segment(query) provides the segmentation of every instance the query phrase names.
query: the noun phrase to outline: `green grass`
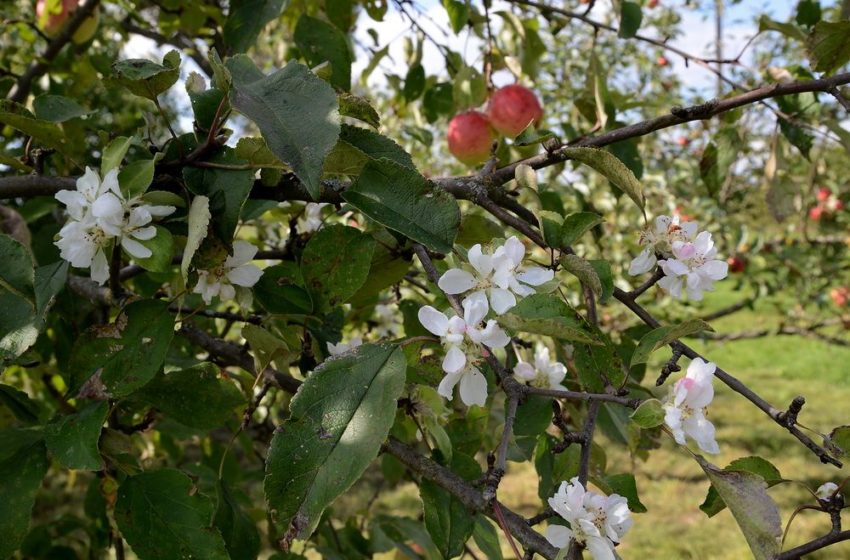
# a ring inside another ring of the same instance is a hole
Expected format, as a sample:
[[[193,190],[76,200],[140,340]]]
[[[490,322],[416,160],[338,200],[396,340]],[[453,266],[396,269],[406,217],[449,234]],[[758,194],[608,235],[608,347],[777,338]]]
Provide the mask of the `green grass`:
[[[636,462],[636,476],[641,499],[650,511],[635,515],[635,524],[618,551],[624,559],[740,559],[752,557],[746,543],[728,509],[709,519],[699,509],[709,485],[697,462],[665,436],[661,448],[651,452],[647,462]],[[771,337],[731,342],[694,342],[695,348],[742,381],[778,408],[784,408],[798,394],[808,399],[799,421],[820,433],[850,422],[850,349],[803,337]],[[743,456],[759,455],[771,461],[785,477],[802,481],[813,489],[829,480],[837,482],[850,475],[850,462],[841,470],[821,464],[816,457],[744,398],[716,380],[716,398],[708,412],[716,426],[721,455],[709,459],[720,467]],[[509,463],[509,473],[500,488],[500,499],[523,515],[532,515],[544,507],[537,496],[537,480],[531,464]],[[754,308],[711,322],[718,334],[776,326],[782,319],[770,301],[760,301]],[[803,512],[795,519],[784,546],[792,547],[830,531],[828,516],[815,512]],[[796,484],[782,484],[768,490],[779,505],[783,526],[797,506],[814,501],[807,491]],[[414,487],[402,487],[382,501],[382,509],[415,516],[421,512]],[[742,294],[727,291],[711,294],[697,310],[706,313],[742,299]],[[845,542],[806,558],[850,559],[850,542]],[[632,460],[625,449],[608,445],[608,465],[631,465]],[[657,368],[670,355],[659,350]],[[502,546],[507,559],[512,557],[507,546]],[[845,516],[845,525],[850,525],[850,516]],[[654,379],[654,372],[648,372],[647,377]]]

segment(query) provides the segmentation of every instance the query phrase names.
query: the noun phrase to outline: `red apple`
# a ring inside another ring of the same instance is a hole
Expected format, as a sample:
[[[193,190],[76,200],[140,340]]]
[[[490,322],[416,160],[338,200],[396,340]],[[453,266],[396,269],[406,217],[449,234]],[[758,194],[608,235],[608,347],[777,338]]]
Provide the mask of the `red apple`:
[[[37,24],[48,37],[54,37],[63,27],[71,12],[78,7],[78,0],[38,0],[36,7]]]
[[[820,187],[817,191],[816,198],[819,202],[823,202],[827,200],[830,196],[832,194],[830,189],[826,187]]]
[[[531,124],[538,124],[542,118],[543,110],[537,97],[532,91],[525,87],[517,84],[513,84],[499,89],[490,98],[487,109],[488,115],[493,127],[502,134],[513,139],[517,136]]]
[[[449,150],[458,160],[473,167],[489,159],[493,142],[496,137],[490,122],[484,113],[478,111],[470,110],[459,114],[452,118],[448,126],[448,142]]]
[[[657,65],[662,66],[666,66],[670,63],[669,62],[667,58],[663,56],[659,56],[656,61]]]
[[[676,139],[676,143],[680,146],[684,147],[689,145],[690,141],[687,137],[679,137]]]
[[[823,208],[821,206],[817,206],[809,209],[809,215],[810,219],[814,221],[818,221],[822,216],[823,212]]]
[[[728,257],[727,262],[730,272],[735,273],[740,273],[745,271],[746,267],[746,262],[741,256],[736,255]]]
[[[659,0],[648,0],[647,4],[647,8],[654,8],[658,6],[659,4]]]
[[[829,293],[829,295],[835,305],[839,307],[843,307],[847,305],[848,299],[850,299],[850,289],[844,285],[840,287],[832,288]]]

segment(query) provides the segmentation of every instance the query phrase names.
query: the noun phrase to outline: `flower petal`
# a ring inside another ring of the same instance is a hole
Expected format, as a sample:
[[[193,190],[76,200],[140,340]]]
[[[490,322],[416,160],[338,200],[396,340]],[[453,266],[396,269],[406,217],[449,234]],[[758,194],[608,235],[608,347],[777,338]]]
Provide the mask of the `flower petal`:
[[[244,287],[251,287],[255,285],[263,274],[263,271],[255,265],[251,264],[244,264],[240,266],[232,269],[226,274],[229,281],[236,285]]]
[[[467,361],[465,353],[457,346],[451,345],[447,351],[442,363],[442,368],[445,373],[455,373],[463,369]]]
[[[487,384],[486,379],[480,371],[473,367],[469,367],[465,371],[460,380],[460,395],[462,402],[468,406],[476,405],[483,406],[486,404],[487,394]]]
[[[542,267],[532,266],[533,267],[528,267],[518,273],[516,276],[519,281],[534,286],[538,286],[553,279],[554,277],[554,271]]]
[[[501,315],[516,305],[517,302],[515,296],[510,291],[503,289],[494,287],[489,290],[489,300],[492,308],[497,315]]]
[[[447,334],[449,326],[449,319],[444,313],[440,312],[431,306],[427,305],[419,309],[418,314],[418,318],[420,322],[428,331],[437,336],[441,337]]]
[[[478,282],[476,278],[469,272],[455,268],[451,268],[438,279],[438,285],[446,294],[460,294],[475,288]]]

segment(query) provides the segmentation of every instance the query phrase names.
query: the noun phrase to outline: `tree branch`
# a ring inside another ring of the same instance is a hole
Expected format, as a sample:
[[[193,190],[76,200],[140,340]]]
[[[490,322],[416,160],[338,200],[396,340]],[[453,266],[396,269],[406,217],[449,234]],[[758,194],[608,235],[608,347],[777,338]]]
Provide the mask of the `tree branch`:
[[[850,540],[850,530],[839,532],[833,532],[829,533],[802,545],[781,553],[774,560],[796,560],[806,555],[836,543]]]

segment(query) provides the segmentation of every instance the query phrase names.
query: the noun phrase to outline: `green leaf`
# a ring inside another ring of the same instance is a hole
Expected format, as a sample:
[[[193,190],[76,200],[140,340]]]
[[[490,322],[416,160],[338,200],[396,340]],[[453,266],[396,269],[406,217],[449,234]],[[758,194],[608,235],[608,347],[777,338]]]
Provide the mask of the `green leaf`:
[[[213,507],[208,498],[197,492],[188,476],[176,469],[162,469],[143,473],[127,478],[119,487],[114,516],[117,525],[123,536],[141,560],[157,560],[167,558],[200,558],[212,560],[229,560],[222,535],[209,524],[213,518]]]
[[[595,271],[600,281],[602,289],[602,294],[598,301],[604,304],[608,302],[613,294],[614,288],[614,279],[610,264],[605,260],[592,260],[588,261]]]
[[[28,394],[9,385],[0,384],[0,405],[4,406],[20,421],[26,424],[35,424],[39,422],[40,411],[37,402],[29,398]]]
[[[352,118],[356,119],[369,125],[376,129],[380,128],[380,116],[366,98],[345,92],[338,95],[339,112],[341,116]]]
[[[217,501],[218,507],[215,514],[215,525],[222,535],[230,560],[255,560],[258,556],[261,544],[259,535],[255,521],[245,513],[235,499],[231,491],[223,480],[219,479],[217,483],[218,497]]]
[[[134,94],[155,101],[159,95],[174,85],[179,77],[181,60],[178,51],[172,49],[163,58],[163,63],[159,64],[143,59],[131,59],[119,61],[112,65],[113,74],[112,79],[115,83],[124,87]]]
[[[193,194],[207,196],[209,200],[209,209],[212,215],[213,230],[222,242],[229,245],[236,229],[242,209],[254,183],[254,170],[242,170],[190,167],[183,168],[183,176],[189,189]],[[209,161],[215,163],[229,165],[240,165],[246,163],[237,157],[232,148],[227,147]]]
[[[154,179],[155,159],[136,160],[121,169],[118,175],[118,180],[122,194],[127,198],[133,198],[144,194]]]
[[[658,327],[642,337],[631,358],[630,367],[647,362],[651,353],[660,348],[669,344],[674,341],[697,333],[703,331],[709,331],[713,332],[713,328],[706,322],[700,319],[691,319],[676,325]]]
[[[34,309],[36,304],[35,295],[35,274],[32,257],[28,249],[22,244],[7,234],[0,234],[0,260],[3,264],[0,268],[0,291],[6,291],[29,302]]]
[[[590,336],[594,336],[597,341],[595,345],[581,344],[575,344],[573,360],[578,371],[579,381],[584,389],[593,392],[604,392],[606,388],[605,379],[614,387],[620,387],[625,380],[625,373],[623,363],[618,351],[608,335],[597,328],[586,323],[586,330]]]
[[[38,143],[61,152],[66,152],[68,147],[66,138],[62,129],[55,123],[44,120],[38,119],[22,105],[11,101],[0,99],[0,122],[18,130],[26,135],[31,136]]]
[[[224,23],[223,34],[224,41],[229,47],[231,53],[241,53],[247,51],[255,42],[258,36],[265,26],[279,17],[289,4],[289,0],[232,0],[230,4],[230,10]]]
[[[597,297],[601,297],[603,289],[601,281],[594,267],[586,260],[574,254],[562,254],[560,258],[560,263],[564,269],[577,277],[582,283],[590,288]]]
[[[49,466],[45,447],[39,431],[11,428],[0,431],[0,504],[0,533],[3,537],[0,541],[0,558],[8,558],[18,549],[27,533],[36,496]]]
[[[402,93],[406,101],[409,103],[419,98],[424,91],[426,79],[425,70],[421,64],[416,64],[410,67],[406,75]]]
[[[68,368],[71,373],[71,388],[77,391],[85,382],[91,390],[102,386],[105,393],[115,397],[126,396],[149,382],[161,367],[173,335],[174,320],[165,301],[141,300],[127,305],[112,324],[92,327],[79,336],[73,347]]]
[[[451,115],[454,111],[454,103],[453,84],[446,82],[441,82],[434,85],[426,90],[423,100],[422,106],[427,120],[432,123],[441,117]]]
[[[47,448],[54,457],[67,469],[96,471],[103,469],[103,463],[98,446],[101,431],[109,410],[109,404],[105,401],[96,401],[89,403],[75,413],[55,418],[45,427],[44,436]]]
[[[591,344],[600,344],[591,334],[584,329],[584,325],[577,317],[575,312],[565,303],[557,297],[547,294],[534,294],[524,298],[507,313],[497,317],[498,323],[509,329],[524,332]]]
[[[604,484],[611,491],[608,493],[615,493],[627,498],[629,510],[634,513],[643,513],[648,510],[640,501],[634,475],[629,473],[606,475],[602,480]]]
[[[189,267],[196,252],[207,235],[211,216],[209,205],[209,198],[202,195],[196,195],[192,201],[188,215],[188,234],[181,261],[181,273],[185,282],[188,276]]]
[[[282,161],[290,165],[296,175],[302,182],[314,200],[318,200],[321,187],[320,178],[324,160],[336,142],[340,132],[337,97],[332,88],[313,74],[304,66],[294,62],[268,76],[263,75],[249,58],[240,55],[227,60],[227,67],[232,74],[234,91],[233,104],[236,109],[256,123],[272,152]]]
[[[314,307],[311,296],[305,287],[301,271],[297,264],[293,262],[284,262],[280,264],[266,268],[263,275],[253,289],[255,298],[269,313],[280,314],[294,314],[299,315],[312,313]]]
[[[115,137],[104,149],[101,164],[101,175],[104,176],[111,170],[119,167],[131,144],[132,140],[130,137]]]
[[[405,167],[415,170],[415,167],[409,154],[395,142],[385,136],[364,128],[343,124],[338,142],[325,160],[324,173],[335,175],[359,175],[367,162],[382,159],[387,159]]]
[[[814,143],[814,137],[803,128],[794,124],[783,118],[777,117],[777,122],[783,135],[791,144],[795,146],[806,159],[809,159],[809,155]]]
[[[799,24],[806,27],[812,27],[820,21],[822,16],[820,4],[818,0],[800,0],[796,9],[795,21]]]
[[[33,109],[35,114],[38,119],[57,123],[61,123],[71,119],[87,115],[89,112],[74,100],[60,95],[45,94],[35,98],[33,101]]]
[[[155,225],[156,233],[154,237],[148,240],[139,240],[140,243],[152,252],[151,256],[147,258],[134,258],[137,264],[150,271],[157,272],[166,272],[171,271],[172,261],[175,251],[175,246],[173,236],[169,230],[160,225]]]
[[[600,215],[592,212],[576,212],[575,214],[571,214],[564,219],[564,223],[561,227],[561,247],[568,247],[572,245],[582,237],[586,233],[598,225],[605,221]]]
[[[458,0],[442,0],[443,7],[445,8],[453,32],[457,34],[466,26],[469,20],[470,10],[467,2]]]
[[[731,471],[748,472],[759,476],[766,482],[767,487],[771,487],[783,481],[779,470],[770,462],[758,456],[751,456],[737,459],[731,462],[724,470]],[[699,507],[708,517],[712,517],[727,507],[715,488],[711,486],[703,503]]]
[[[460,111],[473,107],[477,107],[484,103],[488,96],[487,85],[483,76],[478,70],[469,66],[464,66],[459,69],[454,78],[453,93],[456,109]]]
[[[265,494],[271,514],[280,526],[290,528],[292,536],[302,538],[311,534],[319,522],[322,512],[337,497],[352,485],[376,456],[394,421],[397,401],[404,387],[406,365],[403,351],[395,346],[383,344],[366,344],[343,356],[325,361],[307,378],[291,401],[289,418],[282,424],[273,437],[266,465]]]
[[[460,210],[454,197],[431,183],[414,170],[387,160],[367,162],[356,182],[341,195],[345,200],[373,220],[437,252],[450,253],[460,222]]]
[[[743,533],[756,560],[769,560],[779,553],[782,533],[781,522],[778,507],[766,492],[767,485],[761,476],[746,471],[730,471],[722,470],[704,460],[700,455],[696,459],[710,480],[713,486],[729,508]]]
[[[807,41],[807,48],[810,60],[815,71],[829,74],[850,61],[850,42],[848,38],[850,34],[850,20],[835,22],[820,21],[815,26]]]
[[[138,398],[161,411],[166,415],[187,426],[199,429],[210,429],[224,425],[226,421],[232,417],[234,408],[246,404],[245,396],[233,383],[221,377],[219,368],[209,361],[187,369],[171,372],[157,376],[137,393]]]
[[[488,560],[503,560],[503,557],[497,531],[484,515],[479,514],[475,516],[475,526],[473,532],[473,539],[475,543]]]
[[[620,10],[620,23],[618,36],[622,38],[630,38],[634,37],[640,27],[642,20],[642,11],[640,5],[630,1],[625,0],[621,3]]]
[[[759,33],[766,31],[777,31],[789,38],[801,41],[805,41],[807,36],[799,27],[791,23],[785,23],[776,21],[770,18],[766,15],[761,15],[759,19]]]
[[[290,351],[285,341],[259,326],[251,324],[245,324],[241,330],[241,334],[249,344],[253,353],[255,373],[262,373],[274,360],[278,369],[284,371],[290,360]]]
[[[326,61],[330,63],[331,69],[330,83],[335,87],[346,92],[351,88],[351,72],[352,56],[345,35],[337,27],[322,20],[303,14],[299,18],[294,31],[294,40],[302,54],[311,66],[315,67]]]
[[[838,457],[850,456],[850,426],[845,425],[837,427],[831,431],[829,435],[824,438],[824,444],[830,451]]]
[[[366,280],[369,272],[374,245],[373,239],[355,228],[341,225],[332,225],[319,230],[309,241],[302,254],[301,267],[306,288],[311,294],[317,310],[327,310],[341,305],[354,295]]]
[[[420,494],[423,504],[425,527],[444,559],[459,557],[464,552],[464,545],[473,533],[475,522],[471,514],[461,502],[441,486],[429,480],[422,480],[420,484]],[[461,454],[455,454],[450,466],[452,471],[467,481],[472,481],[481,476],[481,469],[479,465],[472,457]]]
[[[662,403],[657,399],[645,399],[630,416],[631,420],[640,427],[646,429],[650,429],[659,426],[664,423],[665,413]]]
[[[583,163],[594,169],[603,175],[615,186],[631,198],[643,212],[645,202],[641,185],[630,169],[623,164],[615,155],[607,151],[591,148],[579,147],[577,148],[566,148],[562,150],[566,157]]]

